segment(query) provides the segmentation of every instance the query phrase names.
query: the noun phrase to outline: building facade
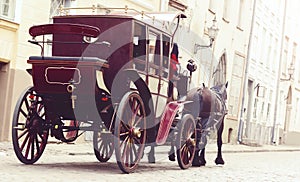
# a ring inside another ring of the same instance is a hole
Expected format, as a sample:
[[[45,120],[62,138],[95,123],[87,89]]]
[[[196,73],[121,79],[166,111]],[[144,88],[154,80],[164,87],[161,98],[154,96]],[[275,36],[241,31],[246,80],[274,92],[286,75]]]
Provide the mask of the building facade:
[[[300,97],[300,59],[300,51],[299,46],[300,36],[299,38],[300,25],[299,20],[297,20],[296,16],[300,7],[299,1],[293,0],[286,1],[286,11],[283,42],[283,45],[281,61],[280,81],[279,90],[278,105],[280,105],[277,117],[281,119],[276,123],[279,127],[278,133],[275,133],[278,144],[295,144],[299,145],[300,143],[299,139],[300,135],[300,118],[299,111],[300,107],[299,103]]]
[[[0,3],[0,83],[1,87],[0,96],[0,100],[2,103],[0,107],[0,140],[8,137],[7,133],[10,128],[9,123],[11,122],[6,122],[10,117],[11,110],[10,109],[11,103],[11,99],[12,81],[11,74],[12,76],[11,68],[15,61],[17,56],[15,51],[17,47],[17,36],[19,27],[18,23],[14,21],[16,19],[15,10],[15,4],[11,3],[1,0]]]
[[[0,99],[2,103],[0,107],[0,140],[10,140],[11,132],[11,123],[15,104],[21,93],[27,87],[32,84],[31,78],[25,69],[31,67],[27,63],[28,56],[32,54],[37,54],[40,52],[39,48],[30,45],[27,41],[31,38],[28,32],[29,27],[35,24],[45,23],[49,16],[50,5],[47,1],[23,0],[0,0],[0,64],[1,68],[0,75],[0,82],[1,88],[0,95]]]
[[[277,0],[271,5],[261,0],[204,0],[200,1],[190,0],[115,0],[111,1],[91,0],[50,0],[44,1],[26,0],[0,0],[1,8],[0,15],[0,40],[1,44],[0,55],[1,68],[0,73],[0,84],[4,86],[0,93],[0,97],[4,104],[0,106],[0,140],[10,140],[11,122],[15,104],[21,92],[27,87],[32,85],[31,78],[25,70],[31,66],[25,62],[30,55],[37,55],[41,52],[38,47],[31,45],[26,41],[31,38],[28,33],[29,27],[36,24],[44,24],[52,21],[52,16],[59,15],[59,7],[123,7],[127,6],[141,11],[166,12],[173,11],[186,13],[187,18],[183,20],[173,40],[179,45],[179,61],[184,71],[187,60],[193,59],[198,64],[198,69],[193,75],[193,80],[191,87],[202,85],[212,86],[219,83],[229,82],[227,103],[228,107],[228,114],[225,120],[225,128],[223,136],[224,143],[236,143],[240,134],[243,141],[255,141],[259,143],[267,143],[272,140],[273,135],[279,143],[279,138],[288,143],[296,134],[300,127],[298,123],[300,117],[298,110],[300,103],[300,71],[296,69],[293,79],[276,84],[273,80],[278,80],[279,76],[284,79],[288,77],[287,72],[290,61],[281,64],[285,53],[282,41],[282,28],[284,24],[283,18],[284,10],[283,1]],[[291,60],[295,68],[300,67],[297,54],[299,41],[296,35],[297,30],[285,33],[287,50],[286,59]],[[211,47],[195,50],[195,45],[210,45],[208,28],[212,26],[214,18],[219,31]],[[294,20],[288,19],[284,30],[293,25]],[[252,17],[254,17],[254,23],[251,28]],[[50,48],[45,54],[51,54]],[[256,15],[252,16],[254,10]],[[278,102],[276,106],[276,97]]]
[[[242,115],[239,134],[243,143],[266,144],[290,144],[297,143],[295,139],[298,135],[299,119],[296,115],[299,104],[297,100],[299,96],[296,81],[299,78],[295,78],[289,73],[294,71],[298,73],[297,69],[298,61],[298,38],[296,32],[300,30],[294,17],[296,13],[295,7],[300,7],[296,1],[275,1],[271,4],[266,1],[256,0],[255,9],[255,13],[253,17],[253,26],[251,34],[248,61],[249,59],[248,71],[245,83],[245,102],[242,109],[244,112]]]

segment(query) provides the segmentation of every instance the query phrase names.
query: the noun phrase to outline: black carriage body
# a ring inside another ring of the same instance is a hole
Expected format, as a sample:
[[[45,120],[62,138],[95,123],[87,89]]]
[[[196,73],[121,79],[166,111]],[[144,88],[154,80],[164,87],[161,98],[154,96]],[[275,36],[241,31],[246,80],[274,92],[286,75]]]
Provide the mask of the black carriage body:
[[[28,63],[32,64],[32,74],[35,91],[44,98],[44,102],[47,113],[50,118],[61,117],[74,120],[86,120],[90,119],[99,120],[99,113],[97,109],[100,111],[105,107],[110,104],[108,100],[103,101],[101,97],[106,97],[107,93],[98,87],[96,77],[97,72],[102,70],[108,66],[104,60],[100,60],[93,58],[84,58],[56,57],[42,57],[32,56],[28,61]],[[75,87],[73,92],[69,92],[68,89],[71,85]],[[72,96],[75,99],[72,101]]]
[[[63,117],[74,118],[71,96],[76,94],[75,106],[75,110],[79,110],[76,117],[80,117],[80,119],[94,119],[89,115],[95,115],[97,110],[86,109],[96,106],[101,109],[112,103],[95,100],[94,94],[112,95],[113,90],[126,90],[130,89],[139,90],[147,93],[142,93],[146,99],[152,98],[153,104],[145,104],[154,106],[147,109],[154,111],[156,117],[160,117],[162,113],[168,97],[169,77],[169,59],[171,35],[164,31],[139,20],[137,20],[131,16],[101,15],[88,16],[86,15],[77,16],[64,16],[54,17],[54,24],[81,24],[96,27],[100,29],[100,34],[95,43],[88,44],[83,41],[84,37],[79,35],[53,34],[52,57],[49,59],[45,58],[31,57],[29,61],[33,66],[33,80],[37,93],[46,95],[47,100],[45,104],[47,111]],[[67,92],[65,81],[74,80],[75,91],[71,94]],[[131,70],[138,73],[136,78],[129,78],[123,75],[124,72],[119,70]],[[144,83],[140,85],[128,84],[128,79],[134,82],[139,78]],[[60,80],[65,84],[50,82],[46,80],[51,78],[57,81]],[[72,58],[84,58],[80,60],[72,60]],[[95,74],[100,71],[100,77]],[[80,84],[76,79],[80,78]],[[141,88],[145,86],[149,88]],[[100,62],[95,59],[100,59]]]

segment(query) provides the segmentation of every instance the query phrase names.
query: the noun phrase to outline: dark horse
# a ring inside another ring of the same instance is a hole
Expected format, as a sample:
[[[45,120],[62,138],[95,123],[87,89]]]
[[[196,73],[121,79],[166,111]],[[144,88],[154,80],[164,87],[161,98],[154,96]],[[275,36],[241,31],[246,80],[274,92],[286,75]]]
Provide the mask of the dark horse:
[[[207,139],[212,131],[217,131],[217,139],[218,153],[214,163],[218,164],[223,165],[224,161],[222,157],[221,146],[222,148],[222,134],[224,126],[224,118],[227,113],[225,102],[227,99],[227,94],[226,90],[228,83],[215,86],[210,89],[204,86],[203,88],[195,88],[189,91],[185,100],[194,101],[190,104],[187,104],[184,109],[186,113],[187,112],[191,113],[197,121],[198,136],[196,147],[196,153],[192,165],[195,166],[203,166],[206,164],[205,155],[205,146],[207,143]],[[171,161],[175,161],[174,145],[172,143],[171,149],[169,153],[169,158]]]

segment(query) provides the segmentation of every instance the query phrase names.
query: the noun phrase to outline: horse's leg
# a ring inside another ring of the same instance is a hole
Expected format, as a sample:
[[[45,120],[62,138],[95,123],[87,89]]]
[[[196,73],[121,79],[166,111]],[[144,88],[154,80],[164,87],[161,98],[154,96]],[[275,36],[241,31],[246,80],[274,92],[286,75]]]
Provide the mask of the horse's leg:
[[[218,152],[216,160],[215,158],[215,162],[218,166],[218,164],[223,165],[224,165],[225,162],[224,161],[222,157],[222,149],[221,151],[222,145],[222,135],[224,127],[224,118],[223,118],[220,124],[220,127],[218,129],[217,136],[217,140]]]
[[[175,156],[176,158],[175,153],[175,144],[173,139],[171,142],[171,148],[169,152],[168,153],[168,157],[170,161],[175,161]]]
[[[148,154],[148,162],[151,163],[155,163],[155,144],[151,144],[150,146],[151,148],[149,153]]]
[[[199,154],[201,149],[200,148],[201,132],[200,133],[201,128],[200,121],[198,121],[197,124],[197,132],[196,145],[196,149],[194,157],[192,164],[192,166],[196,166],[199,167],[200,165],[200,158]]]
[[[205,154],[205,148],[203,148],[200,153],[199,162],[200,165],[198,166],[205,166],[206,165]]]

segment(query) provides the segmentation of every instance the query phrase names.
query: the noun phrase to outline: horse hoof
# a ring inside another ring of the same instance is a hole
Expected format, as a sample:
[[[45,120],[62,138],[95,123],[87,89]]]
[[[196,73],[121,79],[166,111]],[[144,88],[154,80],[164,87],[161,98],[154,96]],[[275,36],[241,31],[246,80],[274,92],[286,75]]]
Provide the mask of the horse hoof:
[[[175,161],[175,154],[173,153],[171,155],[170,153],[168,157],[170,161]]]
[[[225,163],[223,159],[221,158],[216,158],[215,161],[216,165],[224,165]]]
[[[155,163],[155,157],[152,155],[148,155],[148,163]]]
[[[193,163],[192,161],[192,166],[197,167],[205,166],[206,165],[206,161],[200,160],[199,158],[197,159],[194,158]]]
[[[201,166],[200,161],[196,160],[193,160],[192,165],[192,166],[196,167],[200,167]]]
[[[206,161],[205,160],[203,161],[204,160],[199,160],[200,166],[205,166],[206,165]]]

